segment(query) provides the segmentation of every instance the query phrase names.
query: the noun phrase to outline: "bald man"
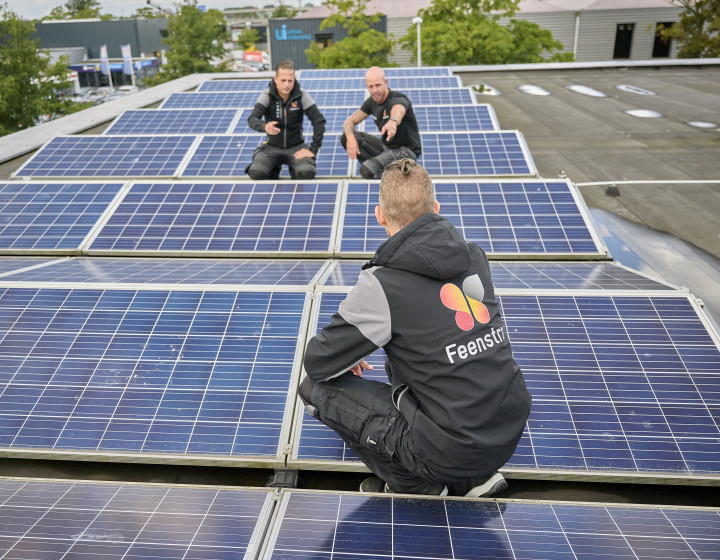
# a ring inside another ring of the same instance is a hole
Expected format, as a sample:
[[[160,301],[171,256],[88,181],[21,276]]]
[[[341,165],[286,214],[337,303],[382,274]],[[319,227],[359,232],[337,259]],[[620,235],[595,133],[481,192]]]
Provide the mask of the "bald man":
[[[357,159],[361,162],[360,173],[366,179],[380,179],[384,169],[391,162],[405,158],[416,160],[421,154],[421,140],[416,120],[410,99],[404,94],[390,89],[382,68],[375,66],[369,69],[366,74],[366,85],[370,94],[361,107],[344,122],[341,143],[351,160]],[[371,115],[381,135],[381,139],[371,134],[355,131],[355,127]]]

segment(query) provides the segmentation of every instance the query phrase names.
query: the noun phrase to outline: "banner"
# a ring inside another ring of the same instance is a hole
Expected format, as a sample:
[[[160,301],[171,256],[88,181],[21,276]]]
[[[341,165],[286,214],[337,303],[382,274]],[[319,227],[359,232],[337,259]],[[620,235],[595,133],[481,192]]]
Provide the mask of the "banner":
[[[127,75],[132,75],[133,73],[132,61],[131,52],[131,44],[126,45],[120,45],[123,61],[123,73]]]
[[[100,51],[100,62],[101,60],[100,69],[102,74],[110,76],[110,67],[107,50],[107,45],[102,45]]]

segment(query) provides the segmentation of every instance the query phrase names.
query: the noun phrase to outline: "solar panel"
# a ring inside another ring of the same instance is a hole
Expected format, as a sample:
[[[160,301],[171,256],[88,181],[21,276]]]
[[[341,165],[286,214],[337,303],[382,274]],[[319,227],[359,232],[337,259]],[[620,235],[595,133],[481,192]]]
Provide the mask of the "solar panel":
[[[467,133],[455,132],[433,133],[421,133],[422,143],[422,155],[419,161],[431,175],[446,176],[458,175],[483,176],[537,175],[533,160],[522,136],[518,131],[489,131]]]
[[[196,91],[200,92],[254,92],[258,94],[269,87],[270,79],[237,79],[235,80],[209,80],[201,84]]]
[[[283,491],[278,515],[269,535],[263,558],[304,560],[330,558],[371,558],[375,560],[404,558],[453,559],[489,558],[499,559],[578,559],[583,558],[635,560],[642,558],[692,559],[717,557],[720,552],[720,510],[708,508],[681,508],[649,506],[491,501],[311,492]]]
[[[475,94],[470,88],[449,88],[444,90],[434,89],[413,89],[407,88],[401,91],[412,101],[414,107],[425,105],[435,106],[442,105],[448,105],[452,106],[477,104],[477,99]]]
[[[325,267],[325,262],[320,260],[300,260],[286,259],[278,260],[256,259],[220,259],[204,258],[200,259],[126,258],[93,258],[80,257],[54,261],[42,260],[49,266],[5,274],[5,280],[12,282],[28,282],[140,284],[180,284],[203,285],[209,284],[231,286],[248,285],[309,287]],[[0,271],[4,264],[4,259],[0,259]],[[22,268],[21,262],[14,267]]]
[[[605,255],[599,239],[580,205],[579,196],[566,180],[486,181],[449,182],[436,180],[435,193],[440,205],[441,214],[453,224],[467,240],[475,242],[491,256],[512,255],[516,257],[535,255],[578,258],[601,257]],[[344,256],[364,256],[374,252],[387,237],[384,228],[378,225],[374,213],[377,202],[378,182],[365,183],[350,181],[340,227],[339,252]]]
[[[420,106],[413,109],[418,123],[419,130],[426,132],[465,131],[492,131],[500,129],[493,107],[488,104],[478,105],[438,106]]]
[[[190,150],[196,138],[195,136],[91,136],[59,136],[51,140],[32,156],[13,176],[22,177],[170,177],[175,175],[180,164]]]
[[[238,111],[230,109],[180,109],[176,110],[156,109],[126,111],[118,117],[104,133],[106,135],[129,135],[174,134],[203,134],[226,133],[235,123]]]
[[[273,493],[262,489],[236,489],[186,486],[123,484],[107,482],[83,482],[5,479],[0,481],[0,523],[2,530],[0,549],[6,559],[53,558],[137,559],[141,558],[192,559],[256,557],[258,544],[268,526],[273,504]]]
[[[238,254],[258,255],[281,253],[287,256],[307,254],[327,254],[332,236],[338,183],[286,183],[261,182],[230,184],[192,183],[161,183],[135,184],[102,229],[90,243],[89,253],[127,252],[157,254],[196,254],[203,256]]]
[[[246,178],[246,169],[252,160],[253,152],[263,141],[264,136],[256,134],[246,135],[204,136],[184,168],[180,170],[180,177],[220,177],[232,179],[241,177]],[[345,151],[339,143],[338,135],[325,134],[323,144],[317,156],[316,171],[316,177],[346,177],[349,173],[350,162]],[[287,167],[283,165],[281,177],[289,177]],[[310,143],[311,137],[306,135],[306,143]]]
[[[298,366],[298,343],[304,336],[307,294],[301,291],[255,290],[112,289],[22,288],[0,288],[0,455],[23,457],[110,459],[125,462],[144,461],[149,456],[177,464],[206,463],[282,465],[292,400],[288,393]]]
[[[0,276],[4,276],[14,274],[27,269],[32,269],[57,260],[53,258],[33,257],[23,256],[25,257],[0,257]]]
[[[540,472],[569,479],[620,477],[628,481],[643,475],[666,481],[677,477],[713,483],[720,481],[720,433],[717,417],[720,407],[720,339],[698,309],[691,296],[674,294],[634,295],[594,294],[590,295],[538,294],[499,295],[508,335],[534,401],[525,435],[504,470],[518,477]],[[287,464],[308,466],[333,464],[333,469],[365,470],[336,434],[298,408],[292,457]],[[319,327],[327,323],[345,295],[341,293],[322,293],[317,309]],[[375,369],[366,373],[368,378],[384,380],[384,357],[379,350],[368,359]]]
[[[210,92],[184,93],[174,93],[167,97],[158,108],[165,109],[173,109],[190,108],[194,109],[211,108],[253,108],[259,96],[259,92]]]
[[[304,69],[297,73],[298,79],[302,78],[303,80],[310,79],[327,78],[340,79],[357,78],[364,79],[367,69]],[[421,76],[425,77],[440,76],[452,76],[450,68],[444,67],[405,67],[403,68],[388,68],[384,69],[385,77],[414,76]]]
[[[403,91],[405,89],[421,89],[431,83],[433,88],[438,88],[443,89],[464,87],[459,77],[455,76],[435,76],[431,78],[424,75],[422,76],[401,76],[388,78],[388,87],[393,90]],[[314,91],[339,90],[357,89],[362,90],[366,89],[365,76],[364,74],[360,77],[343,79],[331,78],[304,78],[298,81],[303,89]]]
[[[259,92],[201,92],[197,93],[173,93],[160,105],[160,109],[201,108],[254,108],[259,96]],[[363,88],[355,90],[327,91],[308,91],[315,102],[321,109],[331,106],[360,106],[367,95]],[[472,103],[468,99],[465,103]]]
[[[79,250],[84,241],[97,221],[110,206],[122,189],[123,185],[118,183],[112,184],[34,183],[16,182],[14,183],[0,183],[0,250],[7,252],[15,252],[69,250]]]
[[[326,120],[325,133],[342,133],[342,126],[344,122],[356,109],[355,107],[328,107],[320,109]],[[235,128],[230,132],[234,134],[262,134],[250,128],[248,124],[248,119],[251,113],[252,109],[242,109]],[[313,130],[312,123],[305,117],[303,121],[303,130],[307,133],[311,134]],[[356,127],[356,130],[364,130],[364,122]]]
[[[675,291],[675,287],[612,262],[525,262],[491,261],[490,266],[493,283],[497,290],[505,291],[510,290],[620,290],[635,291],[642,290]],[[325,286],[342,287],[352,287],[356,282],[365,261],[333,261],[321,283]]]

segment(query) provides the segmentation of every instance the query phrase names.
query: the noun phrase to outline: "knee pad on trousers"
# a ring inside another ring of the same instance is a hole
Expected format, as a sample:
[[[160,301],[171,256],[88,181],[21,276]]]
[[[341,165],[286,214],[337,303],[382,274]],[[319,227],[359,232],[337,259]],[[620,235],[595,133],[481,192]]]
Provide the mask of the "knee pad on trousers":
[[[309,179],[313,179],[315,176],[315,169],[296,169],[294,178],[301,180]]]
[[[312,390],[314,386],[314,382],[310,377],[306,375],[300,384],[298,388],[298,393],[301,398],[306,405],[311,404],[311,400]]]
[[[247,172],[248,176],[252,179],[255,180],[264,180],[269,178],[268,174],[258,169],[249,168]]]

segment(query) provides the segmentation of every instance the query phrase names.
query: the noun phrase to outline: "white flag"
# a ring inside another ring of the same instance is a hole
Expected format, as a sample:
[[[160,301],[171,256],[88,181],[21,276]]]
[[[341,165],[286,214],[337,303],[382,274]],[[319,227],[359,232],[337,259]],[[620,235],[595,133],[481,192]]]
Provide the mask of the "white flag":
[[[127,75],[132,75],[133,73],[131,51],[131,44],[121,45],[121,49],[123,60],[123,73]]]
[[[105,75],[110,75],[110,67],[107,50],[107,46],[102,44],[100,51],[100,57],[101,65],[100,63],[101,72]]]

